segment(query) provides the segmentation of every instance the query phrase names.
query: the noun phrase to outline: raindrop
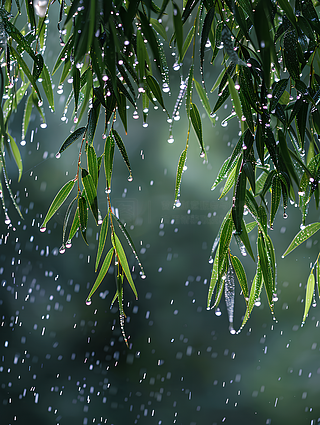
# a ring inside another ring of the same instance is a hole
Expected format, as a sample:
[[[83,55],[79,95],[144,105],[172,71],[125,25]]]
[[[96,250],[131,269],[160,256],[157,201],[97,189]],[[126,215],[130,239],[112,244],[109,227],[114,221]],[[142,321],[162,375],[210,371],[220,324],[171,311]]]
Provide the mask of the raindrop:
[[[105,193],[110,194],[111,192],[111,187],[106,187],[105,189]]]
[[[133,178],[131,174],[128,178],[128,182],[132,182],[133,180]]]
[[[139,119],[139,116],[137,111],[134,111],[133,114],[133,119]]]
[[[205,151],[201,151],[200,156],[201,158],[205,158],[205,154],[206,156]]]
[[[179,208],[181,205],[181,203],[179,199],[176,199],[174,203],[174,207],[177,208]]]
[[[168,140],[167,139],[168,143],[172,144],[174,141],[173,135],[170,135],[169,139]]]
[[[89,305],[87,306],[91,305],[92,301],[91,302],[91,298],[88,298],[86,301],[86,305]]]
[[[69,248],[67,249],[71,248],[72,244],[71,240],[68,240],[65,246],[67,247],[65,248]]]
[[[59,253],[61,254],[65,253],[66,250],[64,245],[62,245],[59,249]]]
[[[166,83],[164,83],[162,88],[164,93],[168,93],[170,90],[169,85]]]
[[[40,233],[41,231],[42,233],[46,231],[46,227],[41,227],[40,229]]]
[[[217,316],[221,316],[222,312],[221,314],[221,311],[219,307],[217,309],[216,307],[215,314]]]
[[[176,62],[175,62],[173,66],[173,70],[176,71],[178,71],[180,68],[180,64]]]
[[[61,157],[61,153],[59,152],[54,156],[58,159]]]
[[[285,212],[284,211],[283,218],[286,219],[288,218],[288,214]]]

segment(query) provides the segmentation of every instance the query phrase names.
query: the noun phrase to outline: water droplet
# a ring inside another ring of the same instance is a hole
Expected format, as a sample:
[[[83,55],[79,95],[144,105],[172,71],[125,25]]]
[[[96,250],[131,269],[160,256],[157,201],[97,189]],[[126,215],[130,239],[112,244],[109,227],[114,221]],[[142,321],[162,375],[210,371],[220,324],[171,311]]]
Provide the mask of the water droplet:
[[[164,93],[168,93],[170,90],[169,85],[166,83],[164,83],[162,88]]]
[[[47,128],[47,124],[46,123],[42,123],[41,125],[40,123],[40,127],[44,129]]]
[[[41,231],[42,233],[46,231],[46,227],[41,227],[40,229],[40,233]]]
[[[111,192],[111,188],[110,187],[106,187],[105,189],[105,193],[110,194]]]
[[[58,159],[61,157],[61,153],[59,152],[54,156]]]
[[[64,254],[66,250],[64,245],[62,245],[59,249],[59,253],[62,254]]]
[[[139,116],[137,111],[134,111],[133,114],[133,119],[139,119]]]
[[[205,158],[205,154],[206,156],[205,151],[201,151],[200,156],[201,158]]]
[[[65,246],[67,247],[65,248],[69,248],[67,249],[71,248],[72,244],[71,240],[68,240]]]
[[[173,66],[173,70],[175,71],[179,71],[180,67],[180,64],[176,62],[175,62]]]
[[[179,208],[181,205],[181,203],[179,199],[176,199],[174,203],[174,208]]]
[[[91,305],[92,302],[90,298],[89,297],[86,301],[86,305],[89,305],[87,306]]]
[[[133,178],[131,174],[128,178],[128,182],[132,182],[133,180]]]
[[[141,279],[145,279],[146,277],[145,273],[144,275],[143,273],[141,276]]]
[[[5,224],[8,225],[11,223],[11,220],[7,215],[5,219]]]
[[[283,218],[286,219],[288,218],[288,215],[285,211],[283,214]]]
[[[75,124],[78,123],[78,117],[74,117],[74,122]]]
[[[216,307],[215,314],[217,316],[221,316],[222,312],[221,314],[221,311],[219,307],[217,309]]]
[[[168,140],[167,139],[168,143],[172,144],[174,141],[174,139],[172,135],[171,134]]]

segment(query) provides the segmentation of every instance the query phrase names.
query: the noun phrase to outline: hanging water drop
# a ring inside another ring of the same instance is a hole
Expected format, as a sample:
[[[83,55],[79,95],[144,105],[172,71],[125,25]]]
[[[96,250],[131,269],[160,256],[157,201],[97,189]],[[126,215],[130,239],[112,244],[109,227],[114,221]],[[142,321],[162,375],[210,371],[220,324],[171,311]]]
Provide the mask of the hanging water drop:
[[[59,253],[62,254],[64,254],[66,250],[64,245],[62,245],[59,249]]]
[[[67,249],[71,248],[72,244],[71,240],[68,240],[65,246],[67,247],[65,248],[69,248]]]
[[[59,152],[54,156],[58,159],[61,157],[61,153]]]
[[[169,144],[172,144],[174,141],[173,135],[170,135],[169,139],[167,140]]]
[[[91,302],[91,298],[88,298],[86,301],[86,305],[89,305],[87,306],[91,305],[92,301]]]
[[[40,232],[44,233],[46,231],[46,227],[41,227],[40,230]]]
[[[128,178],[128,182],[132,182],[133,180],[133,178],[131,174]]]

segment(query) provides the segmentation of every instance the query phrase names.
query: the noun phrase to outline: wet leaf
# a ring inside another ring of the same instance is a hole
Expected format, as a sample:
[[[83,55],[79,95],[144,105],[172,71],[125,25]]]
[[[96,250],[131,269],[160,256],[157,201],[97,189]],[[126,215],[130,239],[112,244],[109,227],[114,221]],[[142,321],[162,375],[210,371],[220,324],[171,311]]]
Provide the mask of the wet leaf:
[[[235,286],[234,271],[234,270],[231,262],[229,258],[228,263],[228,267],[227,271],[224,285],[225,297],[226,306],[228,315],[229,323],[229,329],[231,333],[235,333],[233,325],[234,313]]]
[[[157,100],[162,108],[165,109],[164,103],[161,90],[159,85],[157,81],[153,76],[149,74],[149,75],[146,76],[146,80],[149,87],[154,96]]]
[[[191,26],[191,27],[184,42],[182,52],[181,61],[183,61],[185,55],[190,45],[195,33],[195,26]]]
[[[87,298],[87,302],[89,302],[91,298],[94,293],[98,288],[102,282],[109,269],[112,259],[114,252],[114,247],[112,247],[107,253],[94,284]]]
[[[273,297],[273,281],[272,274],[269,262],[268,261],[267,251],[264,240],[261,234],[258,237],[258,251],[262,273],[268,300],[271,311],[273,311],[273,304],[274,306]]]
[[[311,305],[313,297],[314,290],[315,284],[315,278],[313,270],[313,268],[308,278],[306,290],[305,305],[304,313],[303,315],[302,324],[304,324],[308,315]]]
[[[297,36],[295,30],[290,30],[285,32],[284,37],[284,54],[285,64],[291,77],[296,80],[300,78],[300,64],[297,53],[298,45]]]
[[[104,219],[102,223],[99,235],[98,247],[97,252],[95,267],[95,271],[97,270],[101,257],[105,244],[108,231],[109,223],[109,214],[107,214]]]
[[[218,175],[211,188],[211,190],[214,190],[220,182],[226,178],[229,167],[228,168],[229,162],[229,158],[227,158],[222,165],[219,171]]]
[[[293,165],[291,157],[289,153],[284,133],[279,128],[278,133],[279,142],[280,150],[280,155],[282,158],[291,176],[294,180],[296,183],[298,187],[299,185],[299,180]]]
[[[73,71],[73,80],[72,80],[74,96],[75,106],[75,113],[77,113],[78,107],[79,96],[80,88],[80,71],[74,64]]]
[[[278,0],[278,2],[280,6],[284,11],[288,19],[289,19],[293,26],[297,25],[296,24],[296,18],[293,10],[289,2],[289,0]]]
[[[242,113],[241,104],[238,92],[235,87],[235,85],[233,79],[228,75],[229,90],[231,97],[233,103],[234,109],[238,117],[240,123],[243,123],[242,118]]]
[[[232,166],[231,170],[228,170],[227,175],[227,179],[219,199],[222,199],[229,191],[234,185],[235,184],[238,177],[239,167],[242,160],[242,159],[239,155],[238,161],[234,162],[233,166]]]
[[[86,196],[81,195],[78,199],[79,222],[80,231],[83,238],[86,244],[88,245],[87,239],[86,236],[87,224],[88,218],[87,207],[87,203],[85,197]]]
[[[87,129],[86,134],[86,140],[89,145],[92,145],[93,143],[95,132],[96,130],[99,117],[100,107],[100,103],[97,99],[95,101],[92,108],[90,108],[88,119]]]
[[[230,255],[231,261],[241,288],[246,304],[248,304],[249,294],[246,274],[243,266],[241,262],[236,256]]]
[[[182,152],[180,156],[176,174],[175,194],[175,197],[174,203],[175,205],[178,200],[178,198],[180,194],[180,188],[183,170],[185,165],[187,154],[187,148],[185,148]]]
[[[208,292],[207,303],[207,309],[213,308],[211,306],[211,302],[214,290],[216,286],[217,281],[219,274],[218,265],[219,255],[219,251],[220,245],[218,245],[217,251],[215,257],[212,270],[209,288]]]
[[[66,242],[65,237],[67,228],[74,203],[77,201],[77,197],[75,197],[70,203],[65,214],[63,225],[62,236],[62,243],[64,247]],[[69,240],[68,241],[69,243]]]
[[[246,176],[245,171],[241,170],[236,183],[234,200],[232,208],[232,216],[236,231],[239,234],[241,234],[242,228],[242,221],[244,209],[245,202],[246,186]]]
[[[112,136],[108,136],[106,139],[104,153],[104,162],[106,181],[106,189],[107,191],[111,191],[111,182],[113,166],[114,154],[114,150],[115,144],[114,140]]]
[[[70,230],[68,238],[68,241],[71,241],[75,235],[78,230],[80,226],[79,210],[77,206],[77,208],[75,212],[74,217]]]
[[[190,114],[192,102],[192,98],[193,80],[193,73],[194,67],[193,62],[189,70],[187,88],[185,97],[186,99],[186,108],[187,116],[190,117]]]
[[[89,174],[91,175],[91,176],[96,189],[97,188],[99,171],[96,153],[94,147],[92,146],[87,146],[87,161]]]
[[[98,223],[98,210],[97,193],[97,189],[92,177],[88,172],[88,171],[83,168],[81,172],[81,176],[83,185],[85,189],[89,205],[96,222],[97,225]]]
[[[73,133],[69,135],[60,148],[58,153],[60,154],[66,149],[75,141],[85,133],[86,127],[79,127],[81,128],[76,129]]]
[[[283,255],[282,258],[283,258],[291,252],[297,247],[314,234],[320,229],[320,223],[316,222],[308,225],[298,232]]]
[[[132,278],[128,263],[126,257],[125,253],[119,239],[115,233],[113,233],[113,239],[112,241],[116,251],[117,256],[123,270],[131,288],[135,295],[136,299],[138,299],[138,295]]]
[[[54,74],[60,66],[64,63],[65,59],[68,55],[73,45],[73,33],[69,38],[68,40],[61,51],[57,59],[53,69],[52,71],[52,75],[54,75]]]
[[[203,144],[202,125],[199,111],[197,107],[193,102],[191,105],[190,113],[190,117],[193,128],[197,136],[201,149],[201,153],[205,153],[204,145]]]
[[[273,224],[274,222],[275,216],[279,208],[281,196],[281,182],[279,177],[276,173],[272,179],[271,192],[271,201],[270,222],[270,227],[273,228]]]
[[[45,218],[40,228],[45,228],[47,223],[51,218],[54,215],[64,202],[70,193],[73,188],[75,184],[75,180],[70,180],[72,181],[67,182],[59,191],[52,202],[49,208]]]
[[[229,96],[230,94],[229,89],[229,85],[225,87],[225,88],[221,94],[221,96],[219,93],[219,97],[216,103],[212,112],[214,114],[225,102]]]
[[[157,20],[151,17],[150,22],[155,30],[157,31],[159,35],[161,35],[163,39],[167,41],[167,34],[165,29],[163,25]]]
[[[272,98],[270,104],[270,111],[274,110],[276,106],[284,92],[287,86],[287,84],[289,79],[282,79],[275,83],[272,94]]]
[[[13,155],[15,161],[18,168],[19,173],[18,177],[18,181],[20,181],[22,174],[23,169],[23,165],[19,149],[13,137],[8,133],[7,132],[9,139],[11,151]]]
[[[211,109],[209,101],[207,94],[201,84],[194,80],[196,90],[204,108],[210,120],[213,124],[215,123],[215,119],[214,118],[211,114]]]
[[[225,222],[220,235],[219,253],[218,264],[218,270],[220,276],[221,274],[224,260],[226,255],[228,251],[232,236],[233,227],[233,223],[231,217],[229,216],[227,220]]]
[[[253,260],[254,262],[255,260],[255,259],[251,246],[247,231],[247,227],[243,219],[242,222],[242,227],[241,225],[242,231],[240,235],[239,235],[242,242],[246,250]]]
[[[137,49],[138,67],[140,75],[140,80],[142,80],[145,74],[145,64],[147,53],[144,41],[140,31],[138,29],[137,34]]]
[[[320,299],[320,270],[319,261],[319,257],[317,258],[316,267],[316,272],[318,289],[318,295]]]
[[[119,150],[126,165],[128,169],[129,173],[129,178],[133,177],[132,176],[132,172],[130,162],[127,154],[126,149],[121,137],[120,136],[117,131],[113,129],[112,132],[112,134]]]
[[[50,74],[48,68],[46,64],[44,64],[41,75],[42,81],[42,86],[46,96],[49,106],[53,112],[55,111],[54,104],[54,99],[52,87],[52,82]]]
[[[202,28],[200,44],[200,70],[203,76],[203,68],[204,56],[205,46],[207,42],[211,28],[215,13],[215,7],[211,7],[206,14]]]

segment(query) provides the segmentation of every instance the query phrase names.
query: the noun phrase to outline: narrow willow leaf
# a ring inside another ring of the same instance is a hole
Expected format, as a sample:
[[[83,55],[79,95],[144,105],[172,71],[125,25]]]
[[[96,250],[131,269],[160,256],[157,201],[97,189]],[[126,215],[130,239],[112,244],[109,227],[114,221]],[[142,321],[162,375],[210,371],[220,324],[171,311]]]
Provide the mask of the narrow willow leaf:
[[[249,233],[257,226],[257,222],[256,221],[252,221],[254,222],[246,223],[246,229],[247,233]]]
[[[22,125],[22,137],[24,141],[25,139],[28,127],[30,121],[33,104],[32,93],[30,93],[26,102],[24,110]]]
[[[82,181],[82,182],[85,189],[90,208],[93,215],[97,225],[98,223],[98,210],[97,193],[97,189],[91,175],[84,169],[83,168],[81,173]]]
[[[163,25],[157,20],[153,18],[151,18],[150,21],[153,27],[158,33],[160,35],[164,38],[163,39],[167,41],[167,34],[165,29]]]
[[[279,143],[280,149],[280,154],[291,176],[294,180],[296,183],[298,187],[299,185],[299,179],[296,172],[292,162],[291,156],[290,156],[289,152],[284,133],[279,129],[278,132]]]
[[[179,62],[181,62],[182,55],[183,41],[183,27],[181,18],[181,14],[179,8],[176,3],[173,3],[173,21],[175,33],[175,37],[179,54]]]
[[[281,7],[292,24],[294,26],[296,26],[296,18],[293,10],[289,2],[289,0],[278,0],[278,2],[280,6]]]
[[[79,96],[80,88],[80,71],[74,64],[73,71],[73,77],[72,81],[74,97],[75,107],[75,113],[77,113],[78,107]]]
[[[189,70],[187,86],[186,95],[186,108],[187,116],[190,117],[191,106],[192,102],[192,97],[193,81],[193,77],[194,65],[193,62]]]
[[[126,229],[125,225],[113,214],[112,215],[113,219],[116,221],[128,244],[132,251],[136,259],[141,270],[140,274],[143,279],[147,277],[146,276],[141,262],[136,249],[132,240],[132,239]]]
[[[200,44],[200,71],[203,76],[203,68],[204,56],[205,46],[207,42],[209,35],[210,30],[211,32],[211,26],[214,18],[215,12],[215,7],[211,7],[208,11],[205,17],[202,28]]]
[[[194,80],[196,90],[204,108],[210,120],[213,124],[215,123],[215,119],[211,114],[211,109],[208,97],[206,92],[202,86],[198,81]]]
[[[81,127],[77,129],[71,134],[70,134],[61,146],[58,152],[58,154],[60,154],[66,149],[75,141],[85,133],[86,127]]]
[[[66,57],[73,46],[73,39],[74,35],[72,34],[62,49],[55,63],[54,67],[52,71],[52,75],[55,73],[60,66],[62,64],[63,64]]]
[[[144,41],[141,33],[138,29],[136,36],[137,42],[137,51],[138,67],[140,75],[140,80],[142,80],[145,74],[145,65],[147,53]]]
[[[314,290],[315,284],[315,278],[313,270],[313,268],[308,278],[306,290],[305,305],[304,313],[303,315],[302,324],[304,324],[308,315],[308,313],[310,309],[313,297]]]
[[[95,133],[99,117],[100,107],[100,103],[97,99],[94,103],[92,108],[90,108],[88,119],[87,129],[86,134],[86,140],[89,145],[92,145],[93,143]]]
[[[224,225],[221,231],[220,238],[218,265],[219,276],[221,274],[224,260],[229,248],[232,236],[233,227],[233,223],[231,217],[229,216],[230,217],[226,220]]]
[[[235,193],[234,200],[232,208],[232,216],[236,231],[239,234],[241,234],[242,228],[242,222],[245,202],[246,186],[246,175],[242,169],[238,177],[235,189]]]
[[[212,112],[214,114],[225,102],[229,96],[230,94],[229,89],[229,85],[227,85],[221,94],[219,92],[219,97],[216,103]]]
[[[239,235],[242,242],[243,243],[246,250],[254,261],[255,261],[255,259],[251,246],[247,231],[247,227],[243,219],[242,222],[242,227],[241,225],[242,231],[240,235]],[[250,230],[252,230],[251,228]]]
[[[100,270],[98,275],[90,292],[87,298],[87,303],[90,303],[92,295],[93,295],[100,285],[108,271],[111,263],[114,252],[114,247],[112,247],[107,253]]]
[[[71,202],[69,205],[65,214],[63,225],[62,236],[62,245],[65,246],[65,242],[66,242],[65,237],[68,224],[72,210],[72,208],[77,199],[77,197],[75,197]],[[70,242],[68,239],[67,243],[71,243]]]
[[[246,304],[248,304],[249,297],[249,293],[248,289],[247,280],[246,274],[243,266],[241,262],[236,256],[230,255],[231,261],[241,288]]]
[[[212,308],[216,308],[219,306],[222,296],[222,295],[224,291],[225,280],[224,278],[220,278],[218,281],[216,290],[214,306],[213,304]],[[225,277],[224,275],[223,277]]]
[[[251,187],[253,194],[257,193],[256,192],[255,185],[256,182],[254,166],[250,160],[246,160],[243,164],[243,170],[247,177]]]
[[[147,83],[154,96],[157,100],[162,108],[165,109],[164,103],[161,90],[159,85],[156,79],[151,75],[147,75],[146,78]]]
[[[97,189],[98,181],[98,177],[99,173],[98,164],[96,153],[94,147],[89,145],[87,148],[87,161],[89,174],[91,175],[94,184],[96,189]]]
[[[284,45],[284,54],[285,64],[291,77],[295,80],[300,79],[300,64],[297,52],[298,48],[298,44],[297,35],[295,30],[289,30],[285,32],[283,41]]]
[[[228,260],[228,267],[224,284],[225,299],[228,316],[229,324],[229,329],[230,333],[234,334],[235,332],[233,325],[234,315],[234,311],[235,289],[235,281],[234,270],[231,262],[229,258]]]
[[[115,144],[114,140],[112,136],[108,136],[106,139],[104,153],[104,162],[106,181],[106,191],[109,192],[111,191],[111,180],[113,167],[114,151]]]
[[[215,289],[219,274],[218,268],[219,252],[220,245],[219,244],[217,250],[213,264],[209,288],[208,292],[207,303],[207,309],[213,308],[211,306],[211,302],[214,290]]]
[[[269,304],[271,311],[273,311],[273,304],[274,306],[273,297],[273,282],[271,270],[268,260],[267,250],[262,235],[258,235],[258,251],[261,267],[261,269],[265,286],[267,296]]]
[[[18,177],[18,181],[20,181],[22,174],[23,169],[23,165],[19,149],[13,137],[8,133],[7,134],[9,138],[10,146],[10,147],[15,161],[18,168],[19,173]]]
[[[17,62],[19,66],[23,71],[29,80],[32,86],[36,92],[40,101],[41,101],[41,96],[35,80],[29,69],[27,65],[20,55],[18,53],[11,45],[10,48],[10,52]]]
[[[195,33],[195,27],[193,24],[190,29],[184,42],[182,50],[182,54],[181,61],[183,61],[185,55],[190,45]]]
[[[238,332],[240,332],[243,328],[247,322],[250,316],[253,309],[255,303],[259,297],[261,293],[263,279],[262,278],[262,274],[260,264],[260,260],[259,262],[258,260],[256,273],[252,283],[250,291],[250,295],[247,308],[243,320],[242,324]]]
[[[86,234],[87,229],[88,213],[88,208],[86,198],[84,194],[84,192],[78,199],[79,220],[80,231],[83,238],[86,244],[88,245]]]
[[[233,103],[234,109],[238,117],[240,123],[242,123],[242,113],[241,104],[238,92],[235,86],[233,79],[228,75],[229,90],[231,97]]]
[[[125,132],[127,135],[127,118],[126,101],[126,97],[123,93],[119,93],[118,96],[119,98],[117,106],[118,106],[118,110],[121,121],[122,121]]]
[[[40,227],[40,229],[45,229],[47,223],[56,212],[61,206],[69,195],[75,184],[75,180],[71,180],[64,185],[57,194],[51,204],[44,220]]]
[[[68,241],[72,242],[71,241],[75,235],[78,230],[80,226],[79,210],[77,206],[74,216],[74,217],[70,230],[68,238]]]
[[[129,178],[132,178],[132,173],[131,166],[129,160],[124,143],[123,143],[122,139],[116,130],[112,130],[112,134],[119,150],[126,165],[128,169],[129,173]]]
[[[239,155],[238,161],[234,163],[232,168],[230,169],[232,170],[228,170],[228,176],[219,199],[222,199],[229,191],[234,185],[236,183],[238,175],[239,167],[241,160],[242,160],[240,156]]]
[[[271,201],[270,222],[270,227],[273,228],[273,225],[276,214],[279,208],[281,196],[281,181],[278,175],[274,175],[274,176],[272,180],[271,193]]]
[[[197,107],[193,102],[191,105],[190,114],[190,116],[191,122],[198,139],[201,149],[201,156],[206,154],[204,147],[203,140],[202,129],[202,125],[199,111]]]
[[[272,94],[272,98],[270,104],[270,111],[273,111],[279,101],[285,90],[289,79],[282,79],[275,83]]]
[[[135,295],[136,299],[138,299],[138,295],[133,281],[129,267],[124,250],[119,239],[115,233],[113,233],[113,242],[119,261],[128,281]]]
[[[320,222],[316,222],[308,225],[298,232],[283,255],[282,254],[282,258],[283,258],[291,252],[297,247],[314,234],[320,229]]]
[[[180,190],[182,175],[185,166],[187,154],[187,146],[182,152],[180,156],[176,174],[175,194],[174,204],[176,204],[178,202],[178,198],[180,194]]]
[[[48,102],[50,108],[53,112],[55,111],[54,104],[54,99],[52,87],[52,82],[50,74],[48,68],[46,64],[44,64],[41,75],[42,81],[42,86]]]
[[[104,219],[101,226],[99,237],[97,254],[96,259],[95,267],[95,271],[97,270],[101,257],[105,244],[106,239],[108,231],[109,223],[109,214],[107,214]]]
[[[218,175],[211,188],[211,190],[214,190],[221,181],[226,178],[226,174],[229,168],[228,166],[229,164],[229,158],[227,158],[222,165],[219,171]]]

